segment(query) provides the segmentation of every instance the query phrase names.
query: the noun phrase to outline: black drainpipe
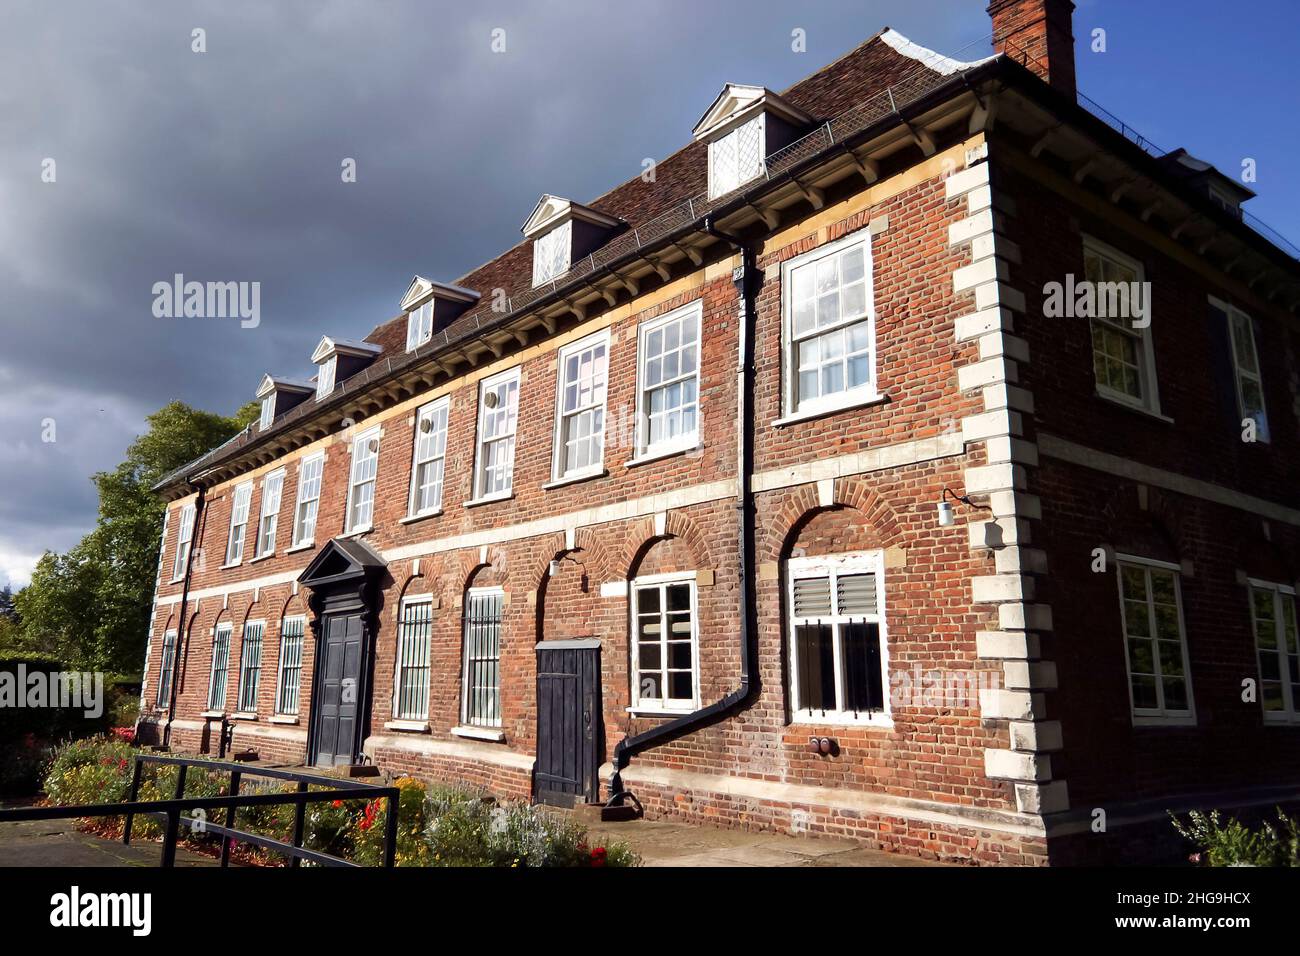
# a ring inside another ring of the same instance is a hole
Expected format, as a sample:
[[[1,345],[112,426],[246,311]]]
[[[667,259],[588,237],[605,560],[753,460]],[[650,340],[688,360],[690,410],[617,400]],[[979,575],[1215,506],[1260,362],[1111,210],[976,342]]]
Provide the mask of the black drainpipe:
[[[162,743],[163,747],[170,747],[170,735],[175,714],[179,677],[185,642],[189,637],[185,624],[193,561],[197,547],[200,521],[205,503],[205,488],[201,486],[197,490],[197,495],[183,582],[177,630],[177,637],[172,666],[173,670],[169,696],[168,716],[164,728]],[[190,487],[194,487],[191,481]]]
[[[739,685],[725,697],[701,709],[674,719],[636,736],[624,737],[615,747],[612,757],[613,770],[607,806],[617,806],[629,799],[638,804],[634,795],[623,787],[621,772],[633,757],[725,718],[745,705],[757,689],[754,622],[755,604],[753,565],[754,545],[754,512],[751,486],[753,443],[753,415],[749,407],[754,385],[752,346],[756,310],[754,300],[759,282],[753,248],[737,237],[717,230],[712,216],[705,218],[704,231],[729,244],[741,253],[741,266],[732,271],[740,302],[737,378],[737,494],[736,503],[739,545],[739,622],[741,665]]]

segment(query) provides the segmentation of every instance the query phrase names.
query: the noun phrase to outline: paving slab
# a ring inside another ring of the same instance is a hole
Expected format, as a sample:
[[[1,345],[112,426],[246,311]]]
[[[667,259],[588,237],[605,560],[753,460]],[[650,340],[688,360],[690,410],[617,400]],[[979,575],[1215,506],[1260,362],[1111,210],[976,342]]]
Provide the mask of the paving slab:
[[[0,822],[0,868],[15,867],[158,867],[162,851],[162,843],[140,840],[126,846],[119,840],[110,840],[76,830],[72,820]],[[219,861],[177,846],[176,866],[217,866]]]
[[[618,823],[596,823],[589,827],[588,843],[624,842],[639,854],[647,867],[901,867],[950,865],[867,848],[850,840],[792,836],[768,832],[727,829],[673,821],[635,820]]]

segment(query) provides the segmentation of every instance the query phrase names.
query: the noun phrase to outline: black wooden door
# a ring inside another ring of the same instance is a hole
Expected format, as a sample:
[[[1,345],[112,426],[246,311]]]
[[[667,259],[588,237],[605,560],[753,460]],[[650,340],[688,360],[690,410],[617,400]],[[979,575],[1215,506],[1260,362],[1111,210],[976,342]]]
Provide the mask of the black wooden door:
[[[555,641],[539,643],[537,650],[537,756],[534,774],[534,797],[537,802],[570,807],[577,801],[594,801],[598,799],[598,775],[601,734],[599,641]]]
[[[327,615],[323,625],[324,636],[320,650],[321,658],[317,671],[320,685],[316,693],[313,766],[330,766],[351,764],[355,758],[356,727],[360,708],[359,694],[361,683],[362,643],[362,619],[359,613]]]

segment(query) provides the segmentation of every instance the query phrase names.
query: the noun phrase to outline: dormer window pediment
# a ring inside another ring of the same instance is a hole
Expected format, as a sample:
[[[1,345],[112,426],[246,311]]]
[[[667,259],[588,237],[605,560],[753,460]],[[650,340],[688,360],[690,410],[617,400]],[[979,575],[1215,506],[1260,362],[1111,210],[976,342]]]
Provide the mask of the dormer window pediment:
[[[709,167],[709,199],[727,194],[763,174],[766,157],[794,140],[812,118],[764,87],[727,84],[694,128],[694,139],[708,143]]]
[[[436,331],[449,325],[456,317],[479,301],[480,297],[478,292],[453,285],[434,281],[416,275],[402,299],[401,308],[407,315],[407,328],[406,351],[412,351],[430,340]]]
[[[537,286],[561,276],[571,268],[573,262],[595,250],[609,238],[611,231],[623,225],[622,221],[566,199],[548,194],[542,196],[534,210],[522,228],[523,235],[533,240],[533,287]]]

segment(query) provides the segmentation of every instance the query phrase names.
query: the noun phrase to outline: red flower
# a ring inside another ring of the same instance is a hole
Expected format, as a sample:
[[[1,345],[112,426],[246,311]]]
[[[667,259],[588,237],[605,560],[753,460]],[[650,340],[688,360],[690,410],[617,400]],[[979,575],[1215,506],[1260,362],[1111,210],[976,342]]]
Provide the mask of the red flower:
[[[596,847],[591,852],[590,862],[592,867],[602,867],[606,865],[607,861],[607,850],[603,847]]]
[[[336,808],[339,808],[343,806],[343,803],[341,799],[335,799],[331,805]]]

